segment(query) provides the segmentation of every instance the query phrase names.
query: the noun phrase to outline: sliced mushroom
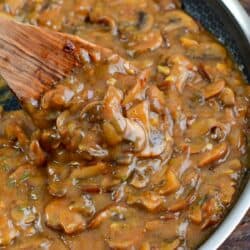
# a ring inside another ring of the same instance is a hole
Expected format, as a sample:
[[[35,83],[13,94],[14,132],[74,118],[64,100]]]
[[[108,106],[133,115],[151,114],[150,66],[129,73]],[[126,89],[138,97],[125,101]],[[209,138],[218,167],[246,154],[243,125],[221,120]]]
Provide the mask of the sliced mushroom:
[[[34,166],[30,164],[24,164],[20,166],[9,176],[9,179],[15,181],[15,182],[20,184],[24,183],[28,181],[30,177],[34,175],[36,171]]]
[[[86,227],[86,222],[82,217],[80,214],[76,213],[69,212],[68,210],[62,210],[60,213],[60,225],[63,229],[66,234],[72,234],[82,232]],[[48,224],[49,226],[49,223]]]
[[[226,134],[227,136],[230,131],[230,128],[228,124],[224,124],[221,122],[220,122],[213,118],[208,118],[204,119],[198,119],[188,128],[187,132],[187,136],[191,138],[199,137],[205,135],[210,132],[213,134],[215,128],[219,128],[221,132],[222,132],[224,136],[221,138],[225,138]]]
[[[9,120],[11,121],[6,121],[6,124],[3,125],[5,131],[4,131],[7,138],[12,141],[16,141],[17,140],[21,147],[25,149],[29,143],[29,141],[28,137],[25,132],[23,128],[16,122]],[[19,117],[15,118],[18,119],[18,118]]]
[[[173,171],[170,170],[166,172],[165,177],[163,180],[165,184],[159,190],[159,194],[162,195],[167,195],[176,192],[180,187],[180,183]]]
[[[69,206],[69,210],[72,211],[80,213],[85,216],[91,216],[95,214],[95,207],[93,202],[90,196],[88,195],[84,195],[81,197],[79,197],[79,199],[75,201],[72,202]]]
[[[242,165],[239,159],[233,159],[231,160],[230,160],[222,164],[218,165],[218,168],[221,168],[227,170],[225,171],[230,171],[229,173],[231,173],[231,171],[229,170],[233,170],[233,172],[239,171],[241,169]]]
[[[206,140],[202,138],[198,137],[194,138],[198,140],[193,140],[190,142],[184,143],[180,145],[181,150],[184,152],[189,152],[191,154],[197,154],[203,152],[203,151],[206,147],[207,143],[206,145]]]
[[[143,230],[139,225],[134,222],[133,224],[132,220],[130,223],[120,222],[115,222],[111,224],[107,234],[108,236],[106,240],[107,240],[108,244],[111,249],[128,249],[131,247],[135,246],[136,243],[140,241],[143,236]]]
[[[74,211],[71,211],[68,207],[68,202],[64,200],[53,200],[46,206],[45,210],[45,214],[46,224],[53,229],[62,230],[67,234],[71,234],[76,233],[83,231],[86,227],[86,222],[84,218],[78,213]]]
[[[122,114],[121,105],[121,103],[123,99],[123,92],[113,86],[109,86],[107,92],[103,101],[103,110],[102,112],[104,120],[109,121],[114,127],[118,133],[123,133],[126,127],[126,123],[125,119]]]
[[[65,196],[69,188],[66,182],[64,181],[55,181],[51,178],[49,178],[48,186],[48,190],[49,192],[52,196],[60,198]]]
[[[127,111],[127,117],[130,119],[132,119],[140,121],[143,125],[146,130],[149,130],[149,102],[147,101],[142,101],[142,102],[134,106]]]
[[[141,124],[136,121],[130,120],[131,119],[126,119],[126,128],[123,137],[124,139],[134,143],[134,148],[133,148],[135,152],[139,152],[143,150],[145,148],[146,142],[146,134],[145,130]]]
[[[106,121],[104,121],[103,124],[102,129],[103,127],[103,136],[105,140],[109,145],[113,146],[119,144],[123,139],[121,135],[116,131],[114,127],[110,122]]]
[[[165,108],[166,104],[165,98],[166,98],[164,94],[157,86],[153,85],[154,86],[150,86],[147,90],[147,95],[149,99],[151,109],[156,112],[161,113],[162,113]]]
[[[213,83],[207,85],[203,90],[204,91],[202,91],[205,98],[206,99],[208,99],[216,96],[220,94],[224,89],[226,84],[224,80],[220,80],[218,81],[217,81]]]
[[[178,200],[172,204],[168,206],[168,211],[173,212],[177,212],[182,210],[188,207],[188,205],[189,205],[187,200],[186,199],[182,199],[182,198]]]
[[[183,47],[185,47],[187,49],[195,47],[196,47],[200,44],[195,40],[187,37],[182,37],[181,36],[180,41]]]
[[[17,0],[13,1],[9,1],[5,3],[5,7],[8,13],[14,16],[18,15],[24,6],[25,6],[26,2],[27,1],[21,0]]]
[[[197,206],[191,207],[189,211],[189,219],[194,223],[199,225],[200,223],[201,225],[202,219],[202,211],[200,206],[198,204]]]
[[[192,46],[188,48],[187,53],[188,56],[196,59],[209,60],[223,60],[226,58],[227,54],[227,53],[224,47],[221,45],[217,43],[213,42],[203,42],[205,43],[201,43],[195,46]]]
[[[133,56],[142,54],[148,51],[153,51],[161,47],[163,40],[162,36],[159,30],[155,30],[150,32],[141,34],[138,40],[131,46],[129,46],[128,51],[129,55],[131,55]]]
[[[151,246],[149,242],[143,242],[141,246],[140,245],[140,250],[151,250]]]
[[[173,216],[172,218],[165,219],[156,219],[150,220],[145,223],[145,231],[146,229],[149,233],[152,232],[157,232],[158,238],[167,239],[172,239],[178,237],[178,233],[179,223],[177,219]],[[157,247],[162,243],[158,243],[158,245],[155,241],[156,247]],[[165,216],[163,215],[159,217],[163,218]],[[160,249],[162,248],[158,248],[156,249]],[[153,244],[152,248],[154,246]]]
[[[114,217],[119,218],[121,219],[126,218],[126,214],[128,211],[129,210],[125,207],[120,205],[113,205],[105,208],[101,211],[97,213],[93,219],[89,222],[88,228],[93,229],[97,228],[105,221],[110,218]]]
[[[216,199],[214,198],[209,198],[211,199],[207,199],[202,206],[203,222],[201,226],[202,230],[203,230],[209,227],[218,223],[221,217],[222,210],[220,205]]]
[[[100,162],[95,165],[91,166],[86,166],[74,169],[71,174],[70,177],[73,179],[84,179],[100,175],[106,172],[107,170],[107,165],[104,163]]]
[[[126,107],[129,106],[136,101],[142,101],[144,98],[144,91],[146,84],[146,76],[143,75],[147,73],[144,73],[137,81],[135,85],[129,90],[128,91],[123,100],[122,105]]]
[[[85,105],[80,114],[80,117],[84,120],[90,122],[98,122],[102,120],[101,112],[102,106],[102,102],[100,101],[93,101]]]
[[[114,35],[114,36],[118,34],[118,29],[116,21],[111,17],[109,16],[101,16],[96,19],[92,18],[91,21],[94,22],[102,24],[104,24],[104,25],[109,27],[111,31],[112,35]]]
[[[182,11],[180,10],[173,10],[165,12],[163,16],[159,16],[159,20],[162,25],[162,30],[167,33],[171,32],[178,29],[182,29],[186,30],[190,32],[198,32],[199,28],[198,24],[188,15]]]
[[[35,165],[40,166],[44,165],[46,161],[47,156],[46,155],[46,154],[41,147],[39,141],[37,140],[33,140],[30,145],[30,150],[29,155],[31,160],[34,161]]]
[[[236,188],[235,184],[237,184],[233,181],[232,180],[230,176],[220,176],[220,182],[218,183],[218,187],[220,191],[218,195],[219,195],[220,199],[223,204],[223,205],[228,206],[232,202],[234,195],[236,192]]]
[[[159,5],[160,9],[160,10],[164,11],[169,10],[176,9],[181,7],[181,1],[179,0],[153,0]]]
[[[172,241],[167,243],[165,242],[161,244],[162,249],[167,250],[174,250],[179,249],[177,248],[181,245],[181,241],[180,239],[176,239]]]
[[[135,170],[135,171],[131,179],[130,184],[131,185],[136,188],[139,189],[145,188],[149,182],[150,180],[150,174],[148,172],[148,168],[144,167],[146,168],[142,168]]]
[[[231,89],[227,87],[226,86],[222,92],[220,97],[222,101],[224,104],[224,105],[228,106],[232,106],[234,105],[236,100],[235,99],[235,95],[232,89]]]
[[[182,93],[186,85],[187,81],[190,81],[194,79],[195,75],[195,74],[198,70],[196,66],[186,57],[182,55],[172,55],[168,60],[168,64],[171,70],[170,73],[165,80],[165,82],[171,85],[175,85],[180,94],[181,93]]]
[[[32,206],[32,207],[30,206],[19,204],[12,208],[11,211],[11,216],[16,225],[18,225],[23,228],[27,227],[30,224],[34,223],[38,216],[36,210],[36,208]]]
[[[154,16],[151,14],[143,11],[139,11],[138,14],[138,19],[137,28],[138,28],[140,32],[149,32],[152,28],[154,24]]]
[[[70,89],[62,85],[57,85],[56,88],[52,89],[51,90],[46,92],[46,94],[42,97],[41,102],[41,107],[44,109],[59,109],[67,107],[69,103],[73,97],[74,96],[74,92]]]
[[[57,130],[49,129],[44,129],[41,134],[41,136],[39,142],[43,148],[46,148],[46,151],[54,150],[58,148],[59,147],[61,142],[60,141],[60,136]]]
[[[223,142],[223,143],[217,145],[211,150],[207,152],[202,155],[200,161],[199,159],[198,166],[201,168],[206,167],[206,166],[215,162],[221,159],[225,156],[228,151],[228,147],[227,143]]]
[[[160,210],[162,206],[163,206],[165,201],[164,197],[157,194],[153,192],[144,192],[138,195],[128,194],[127,200],[127,204],[132,205],[137,205],[141,206],[145,208],[149,211],[152,212]]]
[[[70,112],[67,110],[66,110],[60,114],[57,118],[56,122],[56,126],[58,131],[61,136],[66,136],[68,130],[68,126],[67,126],[69,121],[71,120]]]
[[[47,249],[54,246],[58,247],[61,250],[68,250],[60,240],[55,238],[51,239],[52,238],[47,238],[46,236],[42,235],[39,234],[34,237],[29,237],[29,240],[22,242],[17,243],[19,244],[15,244],[10,248],[13,250],[19,250],[38,249],[43,249],[43,248]]]
[[[0,220],[0,245],[1,247],[5,247],[9,245],[13,240],[19,236],[19,232],[15,227],[13,224],[12,220],[9,219],[8,216],[1,211]]]

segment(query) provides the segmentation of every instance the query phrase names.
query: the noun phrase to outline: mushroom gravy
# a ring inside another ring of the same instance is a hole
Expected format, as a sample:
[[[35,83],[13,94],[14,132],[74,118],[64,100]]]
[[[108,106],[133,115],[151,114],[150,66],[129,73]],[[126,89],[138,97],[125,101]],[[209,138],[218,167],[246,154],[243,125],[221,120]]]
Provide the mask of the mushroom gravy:
[[[98,53],[91,55],[82,50],[78,58],[84,66],[68,78],[58,83],[38,100],[33,100],[23,103],[23,110],[8,112],[1,109],[0,120],[0,246],[5,249],[70,249],[74,250],[107,249],[169,250],[176,249],[196,249],[220,223],[235,199],[243,177],[247,170],[248,110],[250,91],[237,67],[232,61],[225,48],[181,9],[181,3],[177,0],[3,0],[0,3],[0,15],[63,32],[68,32],[111,49],[131,63],[125,65],[115,56],[104,60]]]

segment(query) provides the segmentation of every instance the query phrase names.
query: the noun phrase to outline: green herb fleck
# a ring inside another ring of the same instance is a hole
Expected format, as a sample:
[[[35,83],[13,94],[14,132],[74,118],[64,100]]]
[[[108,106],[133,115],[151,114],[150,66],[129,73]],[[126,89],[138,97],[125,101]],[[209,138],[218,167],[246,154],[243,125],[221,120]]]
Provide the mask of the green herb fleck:
[[[23,214],[26,210],[27,209],[26,206],[20,206],[22,205],[18,206],[18,211],[23,212]]]
[[[1,164],[1,169],[5,172],[9,172],[11,169],[11,167],[7,164],[5,162]]]
[[[9,178],[7,183],[8,187],[12,188],[16,186],[16,180],[12,178]]]
[[[20,182],[22,182],[22,183],[27,181],[28,179],[29,181],[30,175],[30,171],[25,170],[23,174],[20,178]]]
[[[201,206],[208,200],[209,196],[207,194],[205,195],[198,200],[198,205]]]

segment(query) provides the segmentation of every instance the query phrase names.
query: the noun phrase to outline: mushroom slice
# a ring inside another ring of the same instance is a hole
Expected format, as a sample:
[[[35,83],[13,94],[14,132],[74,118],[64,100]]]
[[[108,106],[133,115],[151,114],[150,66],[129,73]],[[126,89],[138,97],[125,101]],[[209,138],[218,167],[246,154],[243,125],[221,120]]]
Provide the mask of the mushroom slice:
[[[128,48],[128,53],[133,56],[142,54],[148,51],[153,51],[162,46],[163,40],[162,36],[159,30],[155,30],[153,31],[139,35],[139,41],[136,41],[134,46],[134,43],[133,46]]]
[[[93,219],[89,222],[88,228],[93,229],[98,228],[103,222],[112,217],[121,218],[121,219],[125,217],[128,210],[126,207],[119,205],[112,205],[105,208],[101,211],[97,213]]]
[[[198,205],[191,207],[189,211],[189,218],[194,224],[198,224],[199,225],[202,221],[202,211],[200,206]]]
[[[180,93],[182,93],[186,85],[187,81],[191,81],[195,76],[195,74],[198,70],[198,68],[186,57],[182,55],[172,55],[168,60],[168,64],[171,70],[169,75],[165,80],[166,83],[170,84],[174,84],[179,92]]]
[[[16,226],[21,226],[19,227],[24,228],[34,223],[38,216],[37,217],[37,212],[35,207],[33,206],[28,206],[25,204],[16,204],[11,210],[11,216]]]
[[[30,149],[29,153],[30,159],[34,161],[35,165],[40,166],[44,165],[46,161],[46,155],[42,148],[41,148],[40,144],[38,140],[33,140],[30,145],[29,149]]]
[[[176,201],[176,202],[172,204],[168,207],[168,211],[173,212],[177,212],[185,209],[189,205],[187,200],[182,198]]]
[[[136,168],[131,179],[130,184],[131,185],[136,188],[141,189],[146,187],[150,180],[150,173],[151,171],[149,167],[147,166],[143,166],[145,167],[140,167]]]
[[[54,200],[52,201],[46,206],[45,211],[45,216],[46,224],[53,229],[62,230],[67,234],[71,234],[76,233],[83,231],[86,227],[86,222],[82,215],[74,211],[72,211],[68,208],[68,204],[69,205],[67,201],[63,199]]]
[[[221,80],[217,81],[213,83],[207,85],[203,90],[204,91],[202,91],[205,98],[206,99],[208,99],[218,95],[224,90],[226,84],[224,80]]]
[[[198,166],[201,168],[206,167],[206,166],[215,162],[221,159],[225,156],[228,151],[228,147],[227,143],[223,142],[223,143],[217,145],[211,150],[207,152],[202,155],[200,161],[199,159]]]
[[[191,32],[195,32],[195,33],[199,31],[199,27],[197,23],[188,15],[181,10],[173,10],[165,12],[163,16],[159,16],[160,20],[159,20],[162,25],[162,30],[167,33],[171,32],[178,29],[184,29]]]
[[[144,91],[143,93],[146,83],[146,76],[142,75],[140,80],[139,78],[136,83],[133,87],[133,88],[128,91],[124,98],[122,105],[126,107],[127,106],[132,104],[133,102],[138,101],[142,101],[144,96]]]
[[[34,166],[30,164],[24,164],[20,166],[10,175],[9,174],[9,179],[14,181],[19,184],[27,182],[29,179],[35,175],[36,175],[36,171],[35,166]]]
[[[72,211],[80,213],[85,216],[90,216],[95,214],[95,207],[93,202],[90,196],[88,195],[84,195],[81,197],[79,197],[79,199],[75,201],[72,202],[69,206],[69,210]]]
[[[147,95],[149,99],[151,109],[155,111],[155,112],[162,113],[166,105],[165,96],[164,94],[157,86],[153,85],[154,86],[150,86],[147,90]]]
[[[159,155],[163,153],[167,149],[172,146],[172,139],[166,130],[165,132],[163,128],[152,128],[149,119],[149,101],[146,100],[136,105],[130,109],[128,110],[127,115],[129,119],[132,119],[137,121],[141,123],[142,124],[145,131],[146,135],[144,147],[137,155],[140,157],[154,157]]]
[[[70,89],[69,88],[62,85],[57,85],[55,88],[48,91],[45,94],[42,98],[41,101],[41,107],[46,110],[51,109],[61,109],[67,107],[69,103],[74,96],[74,92]]]
[[[167,11],[165,10],[170,10],[174,9],[181,8],[181,1],[179,0],[154,0],[154,2],[155,2],[159,5],[160,9],[160,10]]]
[[[149,135],[148,136],[147,144],[146,145],[143,151],[139,152],[138,155],[140,157],[146,158],[151,157],[155,157],[161,155],[162,155],[165,160],[169,159],[172,154],[173,150],[172,145],[173,147],[173,139],[166,130],[165,133],[159,130],[151,130]]]
[[[217,224],[221,218],[221,214],[223,210],[222,211],[221,206],[218,201],[214,198],[209,198],[211,199],[207,199],[202,206],[203,224],[202,222],[201,229],[203,230],[209,227],[210,226]]]
[[[187,54],[188,56],[196,59],[207,60],[223,60],[226,58],[227,54],[225,48],[218,43],[214,42],[203,42],[199,44],[194,46],[189,47],[188,51],[187,49]]]
[[[114,127],[117,132],[119,133],[123,133],[126,127],[126,122],[124,117],[122,114],[121,103],[123,99],[123,95],[122,91],[118,89],[113,86],[109,86],[109,87],[103,101],[103,111],[102,109],[103,118],[105,121],[109,121]]]
[[[154,24],[154,16],[151,14],[143,11],[139,11],[138,15],[138,19],[137,28],[138,28],[140,32],[149,32],[152,28]]]
[[[180,239],[176,239],[170,242],[165,242],[161,244],[161,249],[166,250],[174,250],[178,249],[181,244],[181,240]]]
[[[127,112],[127,117],[130,119],[134,119],[140,121],[148,131],[149,127],[149,103],[146,99],[146,101],[143,101],[129,109]]]
[[[119,144],[122,140],[123,139],[121,135],[116,131],[114,127],[110,122],[106,121],[104,121],[103,124],[102,129],[103,127],[103,136],[105,140],[109,145],[113,146]]]
[[[109,236],[106,239],[110,248],[113,249],[128,249],[133,246],[139,241],[140,241],[143,235],[143,228],[134,221],[133,223],[131,220],[130,224],[128,221],[127,223],[123,222],[115,222],[111,224],[107,234]]]
[[[141,206],[145,208],[149,211],[152,212],[157,211],[164,205],[165,201],[164,197],[157,194],[153,192],[146,191],[138,195],[128,194],[127,200],[127,204],[132,205],[137,205]]]
[[[18,231],[13,224],[13,222],[8,218],[6,214],[4,214],[1,210],[0,221],[0,246],[5,247],[3,246],[8,246],[15,238],[19,236],[19,232]]]
[[[232,106],[234,105],[236,100],[235,99],[235,95],[232,89],[231,89],[227,87],[226,86],[222,92],[220,97],[222,101],[224,104],[224,105],[228,106]]]
[[[159,189],[159,194],[162,195],[167,195],[176,192],[180,187],[180,183],[173,171],[170,170],[166,172],[165,177],[164,179],[163,179],[165,183],[164,186]]]
[[[109,27],[112,33],[112,35],[117,35],[118,31],[118,28],[116,22],[112,17],[108,16],[101,16],[96,19],[92,18],[91,21],[102,24],[104,24],[104,25]]]
[[[123,138],[134,143],[134,150],[135,152],[139,152],[145,148],[146,140],[146,133],[143,127],[136,121],[128,119],[126,119],[126,128],[124,132]]]
[[[197,119],[188,129],[186,135],[191,138],[199,137],[205,135],[209,132],[213,132],[212,130],[216,129],[214,128],[219,128],[224,135],[224,137],[229,133],[230,129],[228,125],[218,121],[216,119],[212,118],[200,118],[202,119]]]
[[[95,165],[91,166],[86,166],[74,169],[71,174],[71,178],[74,179],[85,179],[96,176],[100,175],[106,172],[107,168],[107,165],[101,162],[100,162]]]

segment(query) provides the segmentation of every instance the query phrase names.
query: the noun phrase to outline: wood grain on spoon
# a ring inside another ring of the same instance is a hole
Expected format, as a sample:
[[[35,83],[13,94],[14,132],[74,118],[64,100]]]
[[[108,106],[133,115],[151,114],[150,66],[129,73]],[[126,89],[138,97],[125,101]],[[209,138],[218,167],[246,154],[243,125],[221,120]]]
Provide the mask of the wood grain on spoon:
[[[115,54],[110,49],[104,48],[71,35],[67,34],[50,31],[46,29],[20,23],[4,18],[0,18],[0,73],[12,90],[21,101],[32,98],[37,99],[56,82],[71,74],[73,69],[82,65],[79,59],[80,52],[86,51],[93,62],[103,59],[107,59]]]

